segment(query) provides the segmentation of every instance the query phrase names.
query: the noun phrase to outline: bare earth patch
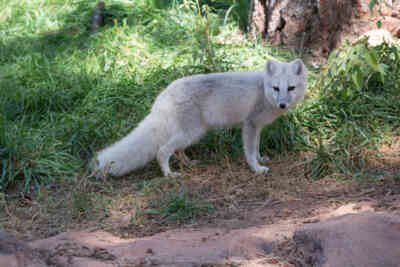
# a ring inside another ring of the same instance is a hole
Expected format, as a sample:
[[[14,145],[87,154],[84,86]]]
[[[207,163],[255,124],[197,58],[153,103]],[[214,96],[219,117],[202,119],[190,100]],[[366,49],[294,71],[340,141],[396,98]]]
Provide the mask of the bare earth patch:
[[[159,178],[159,169],[151,167],[121,179],[98,181],[89,177],[79,178],[72,184],[62,184],[43,189],[39,196],[13,194],[1,202],[5,208],[0,217],[2,228],[25,242],[32,250],[33,255],[38,255],[49,266],[313,266],[294,249],[292,236],[299,227],[324,221],[330,218],[348,214],[369,211],[400,216],[400,182],[399,181],[398,140],[382,146],[383,157],[372,160],[360,172],[350,177],[337,174],[315,181],[305,175],[305,168],[309,155],[295,154],[273,159],[268,165],[272,171],[266,176],[252,174],[243,160],[231,161],[228,157],[213,164],[209,162],[195,167],[182,167],[186,176],[179,179]],[[183,209],[172,210],[170,206],[164,207],[171,199],[182,205]]]

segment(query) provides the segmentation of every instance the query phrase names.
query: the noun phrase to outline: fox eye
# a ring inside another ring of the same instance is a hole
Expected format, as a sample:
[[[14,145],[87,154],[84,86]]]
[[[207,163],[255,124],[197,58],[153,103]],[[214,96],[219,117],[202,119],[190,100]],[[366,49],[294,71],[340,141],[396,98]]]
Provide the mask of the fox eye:
[[[295,88],[295,86],[289,86],[288,89],[288,91],[293,91]]]
[[[280,91],[279,87],[275,86],[273,88],[274,91],[279,92]]]

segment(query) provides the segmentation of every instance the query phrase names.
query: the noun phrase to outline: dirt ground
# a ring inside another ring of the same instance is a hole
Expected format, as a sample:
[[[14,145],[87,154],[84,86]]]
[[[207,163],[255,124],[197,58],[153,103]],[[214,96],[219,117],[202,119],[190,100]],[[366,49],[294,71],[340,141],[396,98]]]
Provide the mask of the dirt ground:
[[[349,177],[342,174],[333,174],[317,181],[306,177],[304,164],[307,160],[299,155],[291,155],[281,158],[274,158],[268,165],[272,171],[266,176],[253,174],[243,160],[230,161],[228,158],[216,164],[206,164],[190,169],[184,168],[185,177],[176,179],[153,177],[154,173],[160,174],[156,168],[149,167],[151,174],[145,181],[149,185],[143,185],[137,181],[143,177],[136,178],[126,177],[108,181],[96,181],[89,178],[77,179],[75,184],[56,184],[49,188],[44,187],[38,195],[17,193],[10,195],[2,202],[4,209],[1,215],[1,225],[3,229],[25,240],[31,240],[50,237],[62,232],[88,229],[105,230],[123,238],[142,237],[177,228],[210,227],[224,227],[228,229],[236,229],[264,224],[276,224],[283,220],[290,220],[298,222],[325,212],[329,212],[345,204],[367,201],[373,202],[374,209],[397,212],[400,189],[400,160],[393,158],[392,163],[372,166]],[[200,205],[204,201],[212,206],[209,210],[201,211],[189,218],[165,218],[156,211],[171,194],[178,194],[187,191],[187,198]]]
[[[112,259],[123,258],[134,266],[140,266],[149,256],[160,266],[179,266],[174,260],[177,256],[173,251],[186,254],[186,263],[193,256],[193,262],[214,264],[205,266],[256,266],[262,261],[264,266],[295,266],[288,241],[296,227],[344,214],[361,212],[367,210],[400,215],[400,139],[390,144],[384,144],[380,150],[382,156],[368,163],[358,172],[347,174],[332,174],[320,180],[315,180],[307,176],[307,166],[310,156],[296,153],[274,157],[268,165],[272,171],[266,176],[253,174],[242,159],[231,160],[228,156],[218,161],[211,159],[194,167],[174,166],[183,169],[184,177],[175,179],[161,178],[158,168],[152,166],[126,177],[117,179],[97,180],[90,177],[77,177],[72,183],[67,181],[44,188],[37,194],[11,193],[1,199],[0,223],[2,229],[37,248],[52,251],[49,257],[56,261],[63,261],[66,255],[82,253],[82,246],[88,246],[91,256],[104,240],[114,240],[112,248],[105,250],[113,255]],[[174,210],[162,208],[170,200],[172,195],[175,205],[179,204],[191,209],[186,213],[178,213]],[[271,240],[270,244],[259,243],[254,237],[262,231],[263,237]],[[136,244],[135,253],[130,252],[127,259],[122,251],[128,251],[129,244]],[[73,241],[74,246],[66,248],[65,240]],[[171,251],[171,245],[181,249]],[[85,254],[79,258],[92,258]],[[107,263],[115,263],[106,257]]]

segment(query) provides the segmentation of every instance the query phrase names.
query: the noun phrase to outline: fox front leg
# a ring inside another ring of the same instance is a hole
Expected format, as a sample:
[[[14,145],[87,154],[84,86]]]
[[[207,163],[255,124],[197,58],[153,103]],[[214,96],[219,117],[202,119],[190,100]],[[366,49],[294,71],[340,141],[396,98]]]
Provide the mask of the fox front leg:
[[[244,150],[247,162],[252,170],[257,173],[262,174],[266,174],[269,170],[269,168],[265,166],[261,166],[258,162],[259,152],[258,147],[259,149],[259,138],[261,129],[257,129],[255,125],[250,122],[245,122],[242,129],[242,134]]]
[[[256,148],[257,154],[257,159],[261,164],[265,164],[271,159],[267,156],[261,156],[260,151],[260,137],[262,129],[263,128],[259,128],[256,133],[257,143],[257,150]]]

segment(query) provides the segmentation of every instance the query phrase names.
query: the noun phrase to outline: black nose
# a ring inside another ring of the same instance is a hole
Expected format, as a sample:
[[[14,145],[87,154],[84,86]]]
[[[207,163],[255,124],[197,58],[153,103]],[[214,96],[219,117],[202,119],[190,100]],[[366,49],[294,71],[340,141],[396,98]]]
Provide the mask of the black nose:
[[[280,103],[279,106],[281,109],[285,109],[286,108],[286,104],[282,103]]]

